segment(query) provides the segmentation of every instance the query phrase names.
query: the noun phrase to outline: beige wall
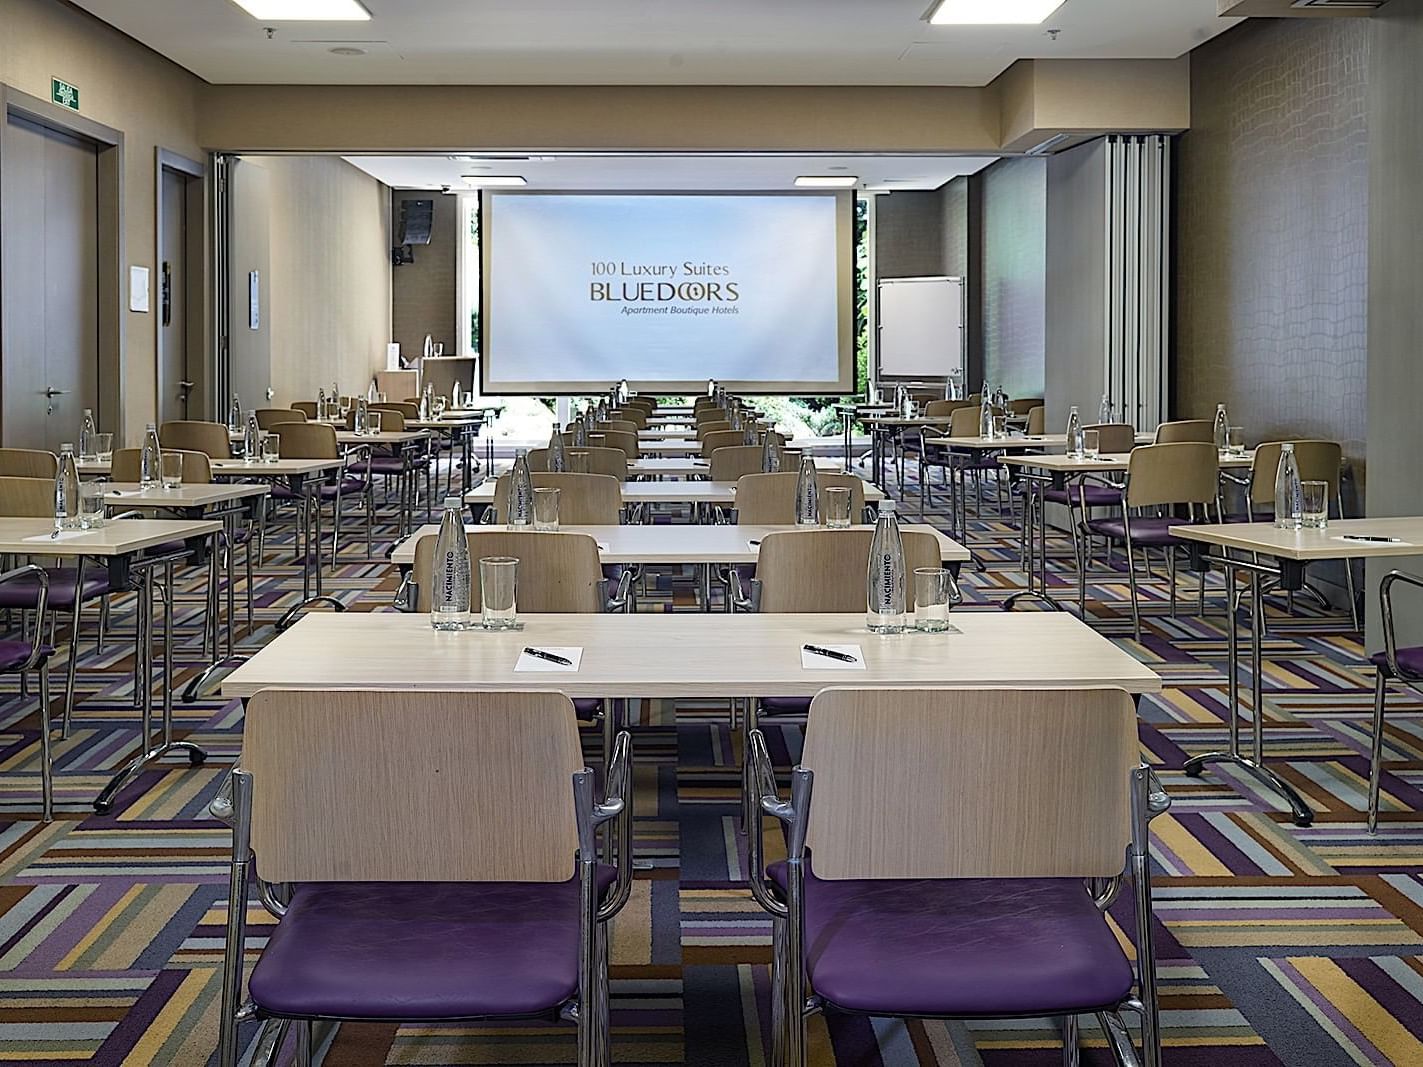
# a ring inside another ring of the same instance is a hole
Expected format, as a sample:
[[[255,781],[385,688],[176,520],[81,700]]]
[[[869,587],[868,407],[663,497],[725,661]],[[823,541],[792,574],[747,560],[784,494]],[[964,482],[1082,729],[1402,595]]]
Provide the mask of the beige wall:
[[[200,161],[204,158],[198,139],[197,98],[202,83],[187,72],[99,22],[53,0],[0,0],[0,83],[48,101],[51,77],[60,77],[81,89],[82,116],[125,133],[123,213],[124,264],[148,266],[156,279],[156,149],[161,147]],[[127,437],[135,444],[145,422],[156,417],[157,322],[154,314],[125,312],[125,367],[122,385]]]
[[[295,400],[314,399],[318,388],[337,382],[345,392],[363,391],[375,370],[384,366],[386,345],[391,336],[390,193],[385,186],[338,158],[314,156],[264,157],[257,161],[268,175],[270,274],[264,285],[265,314],[269,316],[272,404],[285,407]],[[235,226],[245,225],[239,208]],[[234,320],[235,332],[245,324]]]

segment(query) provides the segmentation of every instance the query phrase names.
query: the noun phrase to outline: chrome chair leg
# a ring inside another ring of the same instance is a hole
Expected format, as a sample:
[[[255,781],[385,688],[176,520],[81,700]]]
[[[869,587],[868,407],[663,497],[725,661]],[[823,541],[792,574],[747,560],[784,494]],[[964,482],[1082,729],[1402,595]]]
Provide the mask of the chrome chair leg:
[[[1118,1067],[1141,1067],[1141,1061],[1132,1042],[1130,1034],[1120,1014],[1116,1011],[1098,1012],[1097,1017],[1105,1035],[1114,1060]]]
[[[47,662],[40,665],[38,686],[39,690],[41,778],[42,788],[42,821],[47,824],[53,820],[53,764],[50,703],[51,697]]]
[[[1080,1067],[1080,1045],[1079,1022],[1078,1017],[1073,1015],[1063,1017],[1059,1020],[1063,1042],[1063,1067]]]
[[[1138,600],[1138,589],[1135,565],[1135,556],[1128,529],[1125,554],[1127,559],[1129,576],[1129,584],[1134,637],[1136,641],[1140,642],[1142,638],[1140,615]]]
[[[1382,668],[1376,674],[1372,725],[1373,731],[1370,749],[1370,765],[1367,813],[1367,830],[1371,835],[1377,832],[1378,813],[1381,787],[1381,771],[1384,736],[1384,726],[1388,680]]]

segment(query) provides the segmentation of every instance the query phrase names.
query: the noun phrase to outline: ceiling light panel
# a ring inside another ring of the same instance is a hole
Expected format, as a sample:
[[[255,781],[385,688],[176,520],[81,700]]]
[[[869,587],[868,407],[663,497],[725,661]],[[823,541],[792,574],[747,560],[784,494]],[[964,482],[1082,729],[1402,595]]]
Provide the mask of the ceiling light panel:
[[[929,23],[936,25],[981,25],[1040,24],[1061,7],[1066,0],[941,0],[929,15]]]
[[[795,186],[801,188],[853,188],[858,184],[859,180],[857,176],[843,175],[827,175],[823,176],[800,176],[795,179]]]
[[[358,0],[232,0],[255,18],[265,22],[332,22],[369,21],[372,15]]]

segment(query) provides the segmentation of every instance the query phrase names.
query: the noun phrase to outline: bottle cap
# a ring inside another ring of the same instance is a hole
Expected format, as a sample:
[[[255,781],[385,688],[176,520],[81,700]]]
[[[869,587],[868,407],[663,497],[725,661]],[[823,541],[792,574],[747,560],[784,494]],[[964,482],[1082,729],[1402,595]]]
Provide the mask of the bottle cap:
[[[880,502],[879,507],[879,515],[893,515],[896,511],[896,506],[893,500],[887,499]]]
[[[72,452],[74,448],[73,443],[62,443],[60,447],[61,452]]]
[[[463,502],[461,498],[457,496],[449,496],[444,499],[442,507],[445,509],[451,509],[462,510],[463,506]]]

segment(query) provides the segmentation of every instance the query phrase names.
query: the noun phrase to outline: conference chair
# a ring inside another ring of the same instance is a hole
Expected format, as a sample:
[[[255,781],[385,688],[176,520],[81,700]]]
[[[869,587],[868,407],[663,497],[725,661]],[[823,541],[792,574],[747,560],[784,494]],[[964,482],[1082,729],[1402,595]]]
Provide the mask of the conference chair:
[[[559,490],[559,516],[560,526],[620,525],[623,506],[620,480],[607,475],[540,471],[531,470],[531,483],[534,488],[555,488]],[[506,471],[496,481],[492,522],[503,525],[508,522],[511,473]]]
[[[1007,410],[1007,415],[1015,417],[1024,417],[1030,414],[1033,408],[1043,406],[1043,398],[1024,398],[1009,400]]]
[[[265,431],[269,431],[282,424],[303,422],[307,421],[305,414],[298,410],[291,408],[284,409],[256,409],[255,414],[259,428]]]
[[[24,635],[24,626],[17,637],[0,637],[0,675],[16,675],[21,683],[21,696],[23,700],[25,681],[31,673],[37,674],[38,682],[42,810],[41,821],[48,824],[53,818],[53,769],[50,708],[51,704],[48,663],[56,649],[44,641],[48,608],[48,574],[43,568],[30,564],[17,567],[0,574],[0,603],[9,586],[24,587],[23,610],[30,615],[28,641]]]
[[[56,477],[58,469],[58,457],[49,451],[12,448],[0,448],[0,477],[33,478],[46,478],[52,480]]]
[[[384,401],[368,405],[369,411],[393,412],[401,416],[402,423],[399,429],[403,429],[403,420],[414,420],[419,418],[419,401]],[[385,429],[392,429],[392,426],[384,426]]]
[[[1039,436],[1045,434],[1045,407],[1041,404],[1029,410],[1027,417],[1026,433],[1030,436]]]
[[[951,464],[951,454],[942,446],[925,439],[931,435],[938,435],[950,427],[923,427],[900,434],[898,459],[900,467],[900,480],[903,485],[903,463],[909,457],[915,457],[919,464],[919,477],[921,484],[921,517],[924,510],[927,491],[928,468],[938,466],[945,475]],[[952,419],[954,411],[972,406],[968,401],[939,399],[928,402],[923,409],[923,417],[932,419],[945,418]]]
[[[102,599],[115,590],[111,585],[108,568],[88,562],[81,555],[73,566],[49,566],[21,569],[0,585],[0,610],[34,613],[38,618],[48,611],[49,629],[48,647],[55,647],[58,612],[68,612],[70,641],[65,688],[62,736],[68,738],[74,703],[79,640],[84,604]],[[25,478],[0,476],[0,517],[53,519],[55,514],[55,490],[53,478]]]
[[[1154,440],[1155,444],[1180,443],[1215,443],[1213,422],[1209,420],[1184,420],[1180,421],[1159,423]]]
[[[1376,670],[1370,754],[1370,771],[1367,810],[1367,827],[1370,834],[1377,832],[1385,738],[1386,704],[1390,682],[1397,682],[1416,692],[1423,693],[1423,646],[1399,646],[1395,624],[1394,603],[1394,585],[1401,584],[1417,589],[1423,589],[1423,577],[1394,569],[1380,582],[1380,600],[1384,645],[1384,650],[1371,656],[1370,661]]]
[[[637,422],[611,419],[596,422],[596,431],[605,433],[609,431],[624,432],[636,434],[640,431]]]
[[[1123,1067],[1160,1067],[1161,1057],[1148,824],[1171,804],[1152,771],[1140,763],[1134,702],[1121,690],[994,690],[829,688],[811,705],[800,762],[791,774],[789,798],[781,796],[765,736],[751,733],[745,770],[757,814],[748,827],[748,867],[753,896],[773,918],[771,1065],[801,1067],[807,1062],[805,1018],[812,1011],[931,1019],[1057,1018],[1064,1032],[1064,1063],[1077,1064],[1078,1016],[1095,1016],[1114,1062]],[[785,859],[767,865],[763,821],[769,815],[785,830]],[[1133,922],[1120,930],[1106,911],[1129,878],[1133,893]],[[1142,1037],[1139,1055],[1121,1012],[1139,1015]]]
[[[703,422],[729,421],[730,411],[712,404],[698,408],[694,413],[695,422],[699,427]]]
[[[1045,503],[1067,507],[1069,511],[1069,528],[1073,540],[1074,560],[1080,565],[1085,558],[1080,541],[1082,534],[1078,524],[1091,518],[1093,509],[1120,507],[1120,488],[1084,483],[1080,478],[1073,478],[1062,488],[1047,486],[1033,479],[1023,483],[1031,493],[1041,493]],[[1098,435],[1098,450],[1101,455],[1129,454],[1136,446],[1134,426],[1124,423],[1105,423],[1083,427],[1084,432],[1095,431]],[[1022,557],[1027,559],[1026,542],[1028,524],[1025,520],[1022,527],[1023,534]],[[1034,506],[1030,498],[1025,506]]]
[[[159,437],[162,448],[203,452],[212,459],[228,459],[233,457],[229,431],[226,425],[214,422],[190,420],[175,420],[162,423],[159,429]]]
[[[998,510],[1001,515],[1004,509],[1004,480],[1002,467],[998,462],[999,452],[980,450],[955,450],[950,448],[947,458],[953,479],[967,496],[967,476],[972,475],[975,486],[975,516],[982,515],[983,479],[988,474],[993,474]],[[965,403],[952,409],[947,437],[979,437],[981,429],[981,412],[979,403]],[[927,485],[927,479],[921,478],[922,508],[927,503],[932,504],[931,492]],[[968,502],[955,491],[953,506],[961,509],[966,518]]]
[[[730,421],[724,419],[703,421],[696,426],[694,435],[696,440],[703,441],[710,433],[731,431],[732,427]]]
[[[631,422],[636,430],[640,430],[646,428],[648,420],[649,410],[639,406],[627,405],[610,413],[610,421],[622,421]]]
[[[1121,517],[1086,520],[1083,533],[1100,535],[1110,543],[1122,543],[1127,559],[1134,637],[1141,641],[1140,613],[1135,550],[1161,549],[1165,556],[1170,588],[1170,614],[1176,616],[1176,553],[1184,549],[1194,561],[1198,550],[1196,544],[1177,537],[1170,527],[1196,521],[1211,521],[1211,507],[1216,507],[1216,521],[1220,520],[1218,486],[1218,455],[1213,443],[1180,442],[1139,446],[1132,450],[1125,481],[1119,485],[1091,472],[1082,476],[1084,485],[1099,484],[1115,492]],[[1079,609],[1085,619],[1087,559],[1079,560]],[[1205,568],[1200,563],[1199,606],[1204,612]],[[1090,535],[1086,540],[1087,550],[1091,548]],[[1186,518],[1177,516],[1184,509]]]
[[[609,430],[600,432],[603,439],[602,447],[619,448],[624,452],[629,462],[636,461],[640,455],[638,434],[634,432]]]
[[[481,609],[478,559],[490,557],[512,557],[520,561],[516,602],[520,613],[594,614],[622,610],[628,605],[626,585],[609,595],[596,539],[587,533],[566,531],[548,532],[518,529],[490,530],[468,533],[471,562],[471,610],[477,615]],[[433,596],[429,580],[438,536],[430,532],[417,542],[405,603],[413,603],[417,612],[430,612]]]
[[[797,613],[864,612],[866,608],[866,575],[874,529],[864,527],[841,530],[811,528],[773,532],[762,539],[748,595],[738,591],[735,604],[739,609],[761,613]],[[904,548],[906,574],[912,576],[916,569],[943,567],[940,543],[932,534],[920,531],[902,531],[901,536]],[[913,580],[906,582],[906,610],[914,610]]]
[[[747,443],[747,433],[743,430],[734,430],[729,429],[710,432],[700,439],[701,458],[708,460],[720,448],[740,446]]]
[[[763,447],[758,444],[729,446],[718,448],[710,455],[709,479],[718,482],[736,482],[745,475],[762,473]],[[780,471],[795,469],[787,459],[784,448],[777,448],[780,459]]]
[[[798,471],[793,469],[775,473],[756,473],[745,475],[737,480],[735,495],[735,514],[737,524],[760,525],[793,525],[796,520],[796,489],[799,478]],[[820,500],[820,521],[824,523],[825,489],[842,486],[851,490],[851,517],[867,518],[864,496],[865,484],[857,475],[819,471],[817,477]]]
[[[608,1019],[609,923],[629,899],[632,871],[632,758],[629,734],[619,734],[600,797],[593,771],[585,766],[572,706],[557,692],[268,691],[254,695],[245,710],[242,756],[209,810],[233,830],[218,1042],[219,1067],[237,1067],[240,1022],[253,1017],[261,1024],[256,1043],[270,1063],[291,1037],[297,1063],[312,1063],[314,1024],[320,1021],[445,1023],[500,1018],[573,1019],[580,1067],[606,1067],[612,1061]],[[244,989],[250,881],[255,876],[257,898],[276,920]],[[597,837],[611,823],[611,850],[600,864]]]
[[[316,420],[319,414],[317,402],[313,401],[297,401],[289,405],[292,410],[299,412],[308,420]]]
[[[620,448],[601,448],[588,447],[577,450],[588,453],[589,474],[610,476],[621,482],[629,481],[630,473],[626,453]],[[548,471],[548,449],[532,449],[527,455],[531,472]],[[566,439],[565,444],[565,456],[575,448],[571,443],[571,435],[564,435]]]
[[[428,455],[418,455],[413,445],[403,444],[390,446],[373,446],[367,460],[354,471],[359,475],[370,479],[382,477],[387,500],[391,479],[396,481],[403,528],[413,513],[418,493],[418,476],[422,469],[425,475],[427,504],[433,494],[432,469]],[[407,418],[416,418],[418,414],[406,414],[413,405],[388,403],[368,406],[368,411],[381,413],[382,432],[401,433],[405,431]],[[347,413],[346,430],[354,430],[355,409]]]
[[[374,520],[373,480],[370,475],[360,476],[363,466],[370,461],[368,445],[343,451],[339,445],[335,429],[323,422],[278,423],[274,430],[279,440],[280,457],[291,459],[343,459],[343,464],[335,478],[319,483],[315,505],[320,508],[325,501],[331,501],[333,512],[331,566],[337,565],[344,501],[347,497],[363,498],[366,515],[366,559],[372,559],[372,536]],[[277,482],[271,490],[278,499],[299,500],[306,522],[306,496]]]

